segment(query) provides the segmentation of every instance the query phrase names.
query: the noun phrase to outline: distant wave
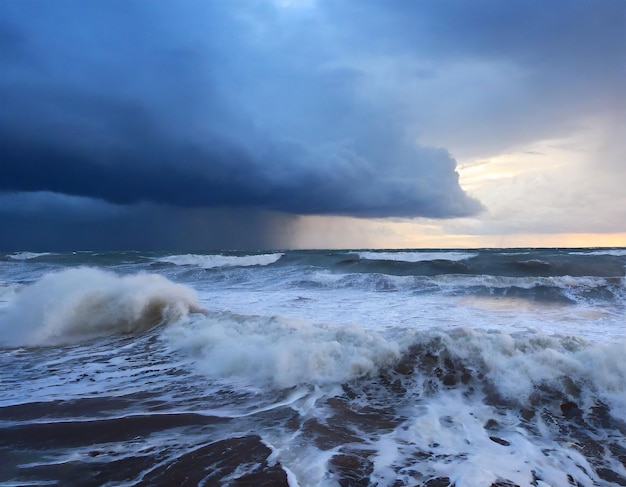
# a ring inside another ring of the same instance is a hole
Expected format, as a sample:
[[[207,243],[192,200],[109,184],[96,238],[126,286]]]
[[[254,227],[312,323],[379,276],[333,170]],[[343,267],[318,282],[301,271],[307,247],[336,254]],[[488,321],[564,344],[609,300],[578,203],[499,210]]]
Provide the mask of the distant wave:
[[[543,268],[548,268],[550,267],[550,263],[544,261],[539,259],[529,259],[531,260],[519,261],[514,262],[519,266],[538,269]]]
[[[47,252],[36,253],[32,252],[19,252],[12,254],[8,255],[8,258],[14,260],[28,260],[33,259],[44,256],[51,255],[51,253]]]
[[[585,255],[588,255],[603,256],[601,255],[620,257],[626,256],[626,249],[602,249],[600,250],[596,250],[592,251],[584,252]],[[570,255],[580,254],[582,252],[570,252]]]
[[[367,291],[394,292],[439,292],[460,296],[477,294],[514,295],[530,299],[553,300],[561,302],[577,302],[591,298],[603,301],[612,300],[623,301],[625,297],[626,278],[607,278],[591,276],[576,277],[570,276],[528,276],[522,277],[462,274],[445,274],[430,276],[402,276],[379,273],[335,273],[328,271],[318,271],[303,276],[292,284],[305,288],[352,289],[361,289]]]
[[[474,253],[460,252],[426,252],[416,251],[404,252],[406,251],[392,252],[363,251],[357,253],[360,259],[369,260],[379,260],[405,262],[420,262],[437,260],[460,261],[469,259],[477,256],[478,254]]]
[[[451,274],[432,277],[430,281],[436,283],[441,286],[451,287],[466,288],[474,286],[481,286],[489,288],[515,288],[530,289],[538,287],[552,287],[571,290],[577,289],[591,289],[605,287],[610,285],[610,279],[592,276],[574,277],[566,275],[545,277],[535,276],[516,277],[508,276],[476,275],[455,275]]]
[[[52,345],[62,343],[70,343],[97,336],[142,332],[162,322],[170,322],[180,318],[189,312],[200,310],[195,293],[192,289],[172,282],[159,275],[142,273],[124,276],[92,268],[76,268],[46,275],[39,281],[22,289],[0,316],[0,341],[10,345]]]
[[[195,266],[207,269],[226,267],[233,267],[264,266],[272,264],[278,261],[284,255],[281,253],[274,253],[270,254],[257,254],[237,256],[220,254],[214,255],[193,254],[179,255],[175,255],[159,258],[158,261],[183,266]]]
[[[522,298],[534,301],[561,303],[613,302],[624,303],[626,295],[623,278],[606,278],[591,276],[576,277],[570,276],[529,277],[487,276],[473,276],[444,275],[422,281],[420,284],[427,289],[434,286],[439,290],[455,295],[479,295],[506,296]]]

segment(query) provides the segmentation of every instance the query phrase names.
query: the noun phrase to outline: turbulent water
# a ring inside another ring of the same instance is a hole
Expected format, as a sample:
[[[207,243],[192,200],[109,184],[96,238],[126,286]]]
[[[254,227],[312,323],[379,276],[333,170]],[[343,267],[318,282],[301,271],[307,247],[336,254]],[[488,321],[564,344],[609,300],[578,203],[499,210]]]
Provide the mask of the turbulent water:
[[[0,253],[0,486],[45,485],[80,486],[459,486],[626,486],[626,249],[482,250],[440,251],[297,251],[242,253],[232,252],[179,255],[139,253]]]

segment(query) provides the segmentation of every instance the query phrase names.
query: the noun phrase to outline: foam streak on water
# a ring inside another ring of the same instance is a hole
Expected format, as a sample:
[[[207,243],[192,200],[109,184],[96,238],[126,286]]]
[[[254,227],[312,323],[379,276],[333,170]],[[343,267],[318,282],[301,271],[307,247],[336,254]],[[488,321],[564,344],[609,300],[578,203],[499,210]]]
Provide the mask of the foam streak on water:
[[[15,259],[12,253],[0,258],[0,485],[151,486],[155,485],[380,486],[626,486],[626,405],[625,254],[622,249],[539,250],[518,249],[510,251],[337,251],[169,255],[128,253],[43,254]]]

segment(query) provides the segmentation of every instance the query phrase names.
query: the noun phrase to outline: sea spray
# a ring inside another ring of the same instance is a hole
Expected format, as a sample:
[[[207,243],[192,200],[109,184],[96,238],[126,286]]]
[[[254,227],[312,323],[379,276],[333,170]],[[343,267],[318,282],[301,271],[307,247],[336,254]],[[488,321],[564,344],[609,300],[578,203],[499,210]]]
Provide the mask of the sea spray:
[[[0,342],[11,346],[27,345],[50,345],[75,342],[87,338],[112,334],[124,334],[142,332],[160,323],[177,320],[191,311],[200,310],[195,292],[190,288],[174,283],[159,275],[142,273],[122,276],[95,268],[76,268],[48,274],[35,283],[22,289],[0,316]]]

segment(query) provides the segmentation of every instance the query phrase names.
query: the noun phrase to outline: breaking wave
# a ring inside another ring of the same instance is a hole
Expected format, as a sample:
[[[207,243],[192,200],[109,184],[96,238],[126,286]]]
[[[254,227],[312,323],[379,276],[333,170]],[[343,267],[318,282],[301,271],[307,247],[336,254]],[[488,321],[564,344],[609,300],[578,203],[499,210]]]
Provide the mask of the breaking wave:
[[[447,331],[435,331],[419,334],[395,370],[428,378],[437,377],[445,387],[472,383],[479,386],[493,401],[521,406],[532,406],[538,402],[556,399],[590,404],[598,397],[620,411],[621,418],[626,416],[626,364],[622,358],[626,352],[626,341],[608,344],[590,343],[578,337],[499,332],[470,329],[459,329]]]
[[[359,378],[398,374],[408,377],[413,384],[418,384],[422,395],[438,378],[445,387],[471,383],[506,404],[515,403],[521,407],[531,405],[548,390],[564,401],[591,401],[597,397],[621,411],[622,417],[626,416],[626,341],[610,344],[592,344],[580,338],[464,329],[420,332],[409,329],[401,330],[388,337],[356,326],[334,326],[289,320],[277,317],[255,317],[221,313],[195,320],[187,320],[165,330],[163,335],[174,348],[186,351],[195,357],[202,373],[214,379],[237,379],[249,384],[268,384],[274,387],[286,388],[304,384],[319,386],[345,383]]]
[[[125,334],[142,332],[160,323],[177,320],[191,311],[200,311],[195,292],[190,288],[174,283],[159,275],[141,273],[123,276],[92,268],[76,268],[46,275],[37,282],[22,289],[0,316],[0,341],[12,346],[29,345],[49,345],[74,342],[91,337],[115,334]]]
[[[389,261],[400,262],[411,262],[409,263],[440,260],[455,261],[461,261],[470,259],[479,255],[475,253],[459,252],[426,252],[422,251],[416,252],[402,252],[398,251],[392,252],[370,251],[364,251],[357,254],[360,259],[367,260]]]
[[[12,254],[8,255],[8,258],[12,260],[28,260],[35,259],[39,257],[51,255],[49,252],[33,253],[35,252],[19,252]]]
[[[186,350],[198,358],[201,371],[212,378],[237,378],[249,384],[267,384],[274,387],[285,388],[303,384],[321,385],[340,384],[351,379],[373,373],[399,359],[401,351],[400,344],[385,339],[376,333],[353,326],[332,326],[318,325],[273,317],[247,317],[224,313],[196,321],[182,323],[163,332],[175,348]]]
[[[284,255],[281,253],[274,253],[270,254],[259,254],[235,256],[236,255],[207,255],[197,254],[175,255],[159,258],[159,262],[169,263],[181,266],[194,266],[208,269],[224,267],[237,267],[264,266],[272,264],[278,261]]]
[[[626,295],[626,279],[622,277],[605,277],[585,276],[581,277],[563,276],[528,276],[524,277],[456,274],[446,274],[431,276],[408,276],[379,273],[335,273],[327,271],[313,271],[292,282],[295,286],[334,289],[360,289],[369,291],[430,293],[442,293],[455,296],[504,296],[517,297],[535,301],[566,303],[579,303],[589,301],[612,302],[623,303]]]
[[[626,256],[626,249],[620,248],[622,249],[602,249],[584,252],[579,251],[577,252],[570,252],[570,255],[584,254],[588,255],[601,256],[607,256],[622,257]]]

